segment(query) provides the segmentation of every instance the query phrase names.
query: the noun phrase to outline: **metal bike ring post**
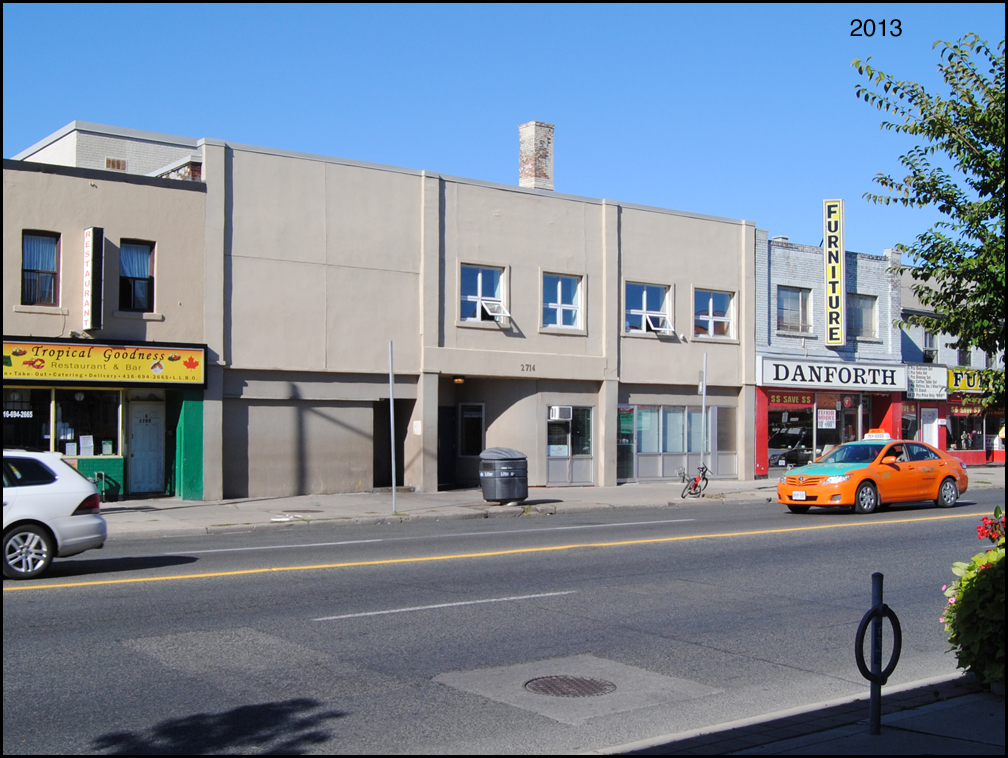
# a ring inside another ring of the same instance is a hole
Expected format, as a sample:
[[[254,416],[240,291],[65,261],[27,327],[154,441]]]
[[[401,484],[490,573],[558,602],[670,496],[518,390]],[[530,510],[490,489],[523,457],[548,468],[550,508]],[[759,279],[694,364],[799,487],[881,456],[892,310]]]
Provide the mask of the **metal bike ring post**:
[[[894,611],[886,605],[882,604],[871,609],[865,614],[860,623],[856,634],[855,653],[857,666],[863,677],[873,684],[886,684],[888,678],[895,669],[901,653],[902,637],[900,623]],[[864,640],[869,624],[876,618],[888,618],[892,624],[893,632],[893,648],[891,658],[886,667],[877,675],[873,674],[866,664],[863,650]]]

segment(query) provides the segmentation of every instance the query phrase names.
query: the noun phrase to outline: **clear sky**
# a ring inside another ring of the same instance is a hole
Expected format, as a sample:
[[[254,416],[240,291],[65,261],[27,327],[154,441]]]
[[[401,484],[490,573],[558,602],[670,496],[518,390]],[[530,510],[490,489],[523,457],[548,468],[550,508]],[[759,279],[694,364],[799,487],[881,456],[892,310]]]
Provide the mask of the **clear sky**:
[[[75,119],[198,138],[204,137],[414,168],[508,184],[518,184],[518,124],[535,119],[555,123],[555,187],[560,192],[752,220],[760,227],[809,245],[821,242],[821,199],[845,198],[847,249],[878,254],[898,242],[908,242],[938,218],[934,211],[876,207],[861,198],[877,171],[896,171],[907,140],[879,130],[880,113],[855,98],[852,59],[870,57],[881,70],[943,92],[931,43],[974,32],[994,44],[1005,36],[1005,5],[923,4],[907,5],[563,6],[89,6],[3,5],[3,155],[10,157]],[[874,19],[875,36],[851,37],[853,19]],[[891,36],[898,18],[901,35]]]

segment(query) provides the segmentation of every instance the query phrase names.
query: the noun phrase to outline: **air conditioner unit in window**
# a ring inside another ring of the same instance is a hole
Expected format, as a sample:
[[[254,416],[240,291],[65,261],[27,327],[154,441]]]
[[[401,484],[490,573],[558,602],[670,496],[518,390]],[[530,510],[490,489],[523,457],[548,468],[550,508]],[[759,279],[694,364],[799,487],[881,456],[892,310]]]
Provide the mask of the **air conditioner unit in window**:
[[[550,406],[549,411],[549,420],[554,421],[569,421],[572,417],[572,406]]]

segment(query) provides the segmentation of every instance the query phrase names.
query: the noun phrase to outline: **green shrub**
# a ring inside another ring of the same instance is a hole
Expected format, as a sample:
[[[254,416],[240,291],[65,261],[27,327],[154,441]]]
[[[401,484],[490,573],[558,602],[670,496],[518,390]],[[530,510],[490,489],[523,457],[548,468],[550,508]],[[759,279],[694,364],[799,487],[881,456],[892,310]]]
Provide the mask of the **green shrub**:
[[[999,506],[994,512],[994,519],[983,518],[983,526],[977,528],[979,537],[996,543],[996,547],[974,556],[969,563],[955,562],[951,571],[960,578],[943,588],[948,599],[944,614],[941,618],[949,635],[950,649],[956,653],[959,667],[974,673],[985,683],[1004,682],[1005,646],[1005,560],[1004,517]]]

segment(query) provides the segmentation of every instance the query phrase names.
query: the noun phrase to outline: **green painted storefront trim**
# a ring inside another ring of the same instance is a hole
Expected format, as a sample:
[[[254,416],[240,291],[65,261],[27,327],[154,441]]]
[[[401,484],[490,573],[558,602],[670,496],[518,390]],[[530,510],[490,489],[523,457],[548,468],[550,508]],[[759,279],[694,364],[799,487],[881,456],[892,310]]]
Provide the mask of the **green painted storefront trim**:
[[[78,472],[87,477],[94,480],[105,501],[116,501],[122,499],[124,492],[124,459],[119,456],[99,456],[101,457],[77,458],[76,463]],[[97,476],[100,473],[104,473],[104,477]]]
[[[175,495],[186,500],[203,500],[203,390],[192,389],[181,390],[181,405],[175,437],[176,445],[176,458]]]

